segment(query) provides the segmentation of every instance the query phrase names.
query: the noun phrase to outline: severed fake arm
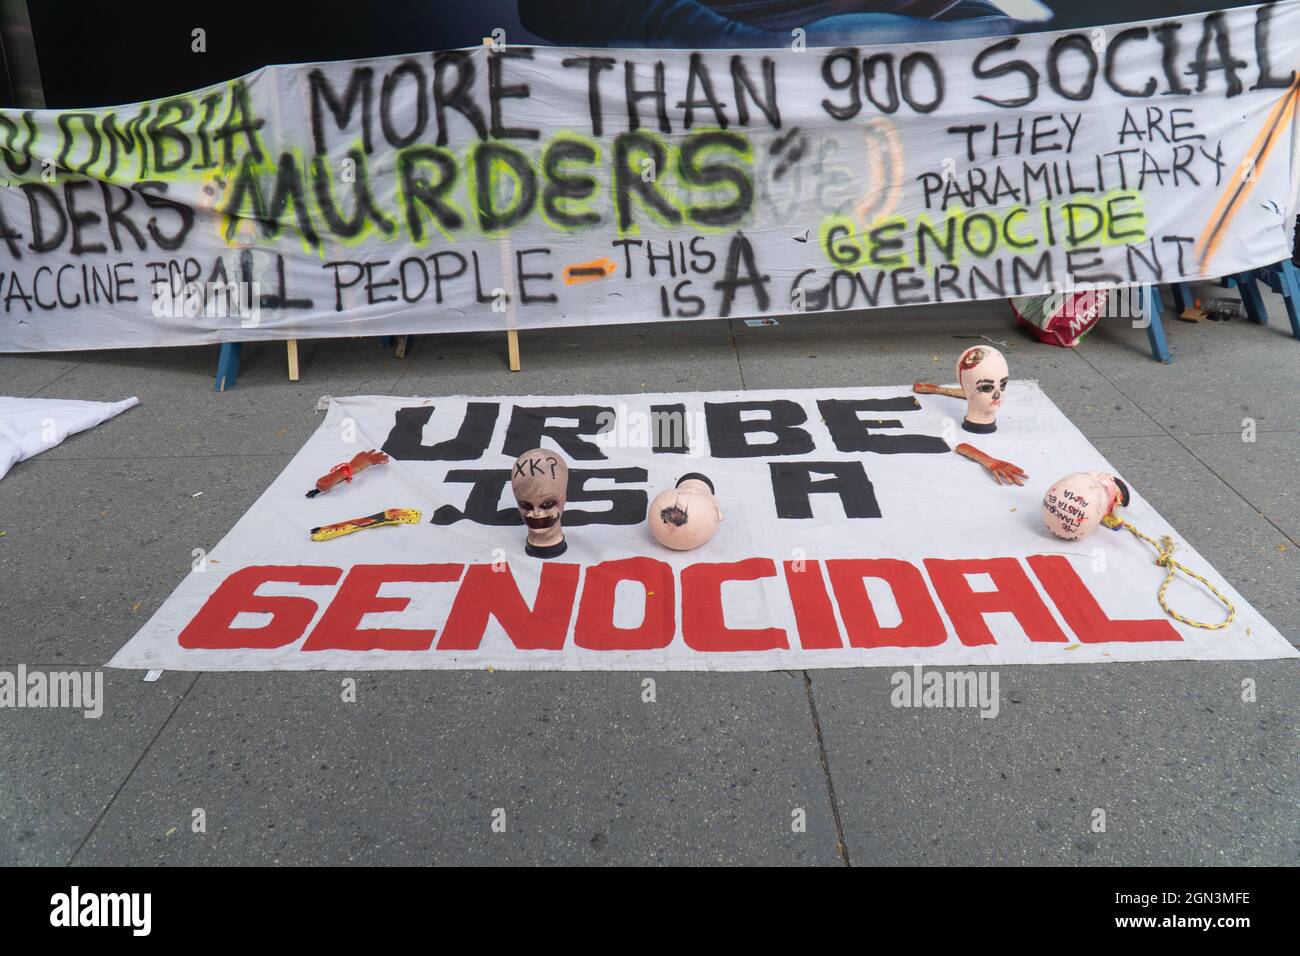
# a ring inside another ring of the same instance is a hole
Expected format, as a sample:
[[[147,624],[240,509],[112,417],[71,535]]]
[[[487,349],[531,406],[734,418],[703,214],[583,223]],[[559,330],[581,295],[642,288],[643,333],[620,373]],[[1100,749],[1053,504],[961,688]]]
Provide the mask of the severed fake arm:
[[[1019,466],[1006,461],[995,459],[971,445],[963,442],[955,447],[956,453],[978,463],[989,471],[999,485],[1008,484],[1023,485],[1028,476]]]

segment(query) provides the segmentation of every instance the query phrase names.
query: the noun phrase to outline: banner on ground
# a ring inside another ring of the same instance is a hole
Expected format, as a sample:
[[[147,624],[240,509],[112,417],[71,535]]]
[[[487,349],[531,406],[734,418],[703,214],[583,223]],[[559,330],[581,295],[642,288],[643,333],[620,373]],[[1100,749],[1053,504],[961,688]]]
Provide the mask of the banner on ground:
[[[953,452],[961,403],[893,388],[508,398],[350,398],[331,401],[324,423],[223,541],[205,554],[153,617],[110,662],[115,667],[209,670],[417,668],[747,670],[913,664],[1005,664],[1290,657],[1296,651],[1135,492],[1126,514],[1147,535],[1174,535],[1178,559],[1205,576],[1237,606],[1236,621],[1224,631],[1197,630],[1164,615],[1156,594],[1164,575],[1147,546],[1128,534],[1101,530],[1076,543],[1052,538],[1039,512],[1044,491],[1067,471],[1113,469],[1034,383],[1017,382],[994,435],[969,436],[984,452],[1019,464],[1031,477],[1024,487],[998,486],[982,468]],[[525,532],[508,483],[514,457],[539,445],[561,451],[571,466],[564,555],[542,561],[524,554]],[[710,477],[726,517],[713,539],[693,552],[672,552],[653,541],[645,524],[649,500],[691,471]],[[317,543],[310,529],[395,508],[419,510],[419,523],[379,527]],[[312,499],[304,496],[331,467],[371,448],[382,448],[392,459]],[[1179,581],[1169,591],[1170,604],[1192,620],[1221,621],[1224,609],[1196,586]]]
[[[117,402],[109,402],[0,396],[0,479],[6,475],[12,466],[56,446],[69,436],[95,426],[137,405],[138,399],[133,397]]]
[[[1084,31],[862,47],[670,51],[495,46],[372,60],[272,67],[192,94],[114,108],[0,113],[0,351],[175,345],[223,341],[519,328],[844,310],[1038,294],[1072,286],[1142,284],[1234,273],[1286,259],[1296,203],[1295,113],[1300,52],[1300,2],[1286,2]]]

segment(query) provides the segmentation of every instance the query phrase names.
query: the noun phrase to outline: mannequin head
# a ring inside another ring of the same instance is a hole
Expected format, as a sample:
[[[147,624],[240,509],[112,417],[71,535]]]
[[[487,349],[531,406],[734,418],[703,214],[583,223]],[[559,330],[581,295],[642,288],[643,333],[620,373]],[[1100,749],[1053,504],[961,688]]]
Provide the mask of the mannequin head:
[[[1130,499],[1128,488],[1117,476],[1096,472],[1082,472],[1069,475],[1052,484],[1044,496],[1042,510],[1045,525],[1055,536],[1068,540],[1078,540],[1090,533],[1118,506],[1127,505]]]
[[[989,346],[974,346],[964,351],[957,361],[956,369],[959,386],[967,398],[967,409],[963,429],[977,433],[988,433],[996,430],[996,418],[1003,401],[1009,377],[1008,365],[1001,352]]]
[[[569,471],[567,464],[558,453],[544,449],[534,449],[518,457],[512,468],[511,484],[521,515],[528,529],[526,551],[530,556],[544,558],[560,556],[566,548],[561,522],[566,501]]]
[[[715,499],[711,481],[703,474],[691,473],[680,478],[675,488],[661,493],[650,504],[647,521],[651,535],[661,544],[673,550],[690,550],[702,545],[711,539],[723,517]]]

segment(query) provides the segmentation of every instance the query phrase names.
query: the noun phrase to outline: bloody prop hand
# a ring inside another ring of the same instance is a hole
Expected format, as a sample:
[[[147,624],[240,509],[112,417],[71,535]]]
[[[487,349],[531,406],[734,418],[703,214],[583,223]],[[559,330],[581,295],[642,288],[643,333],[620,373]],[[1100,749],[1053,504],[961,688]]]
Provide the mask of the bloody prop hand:
[[[936,394],[959,398],[966,398],[965,394],[960,388],[945,387],[930,383],[916,383],[912,386],[914,393],[920,394]]]
[[[956,446],[955,451],[960,455],[978,463],[988,470],[999,485],[1008,484],[1023,485],[1028,476],[1019,466],[1006,461],[995,459],[969,444],[963,443]]]
[[[345,481],[350,482],[355,474],[370,466],[387,463],[390,458],[384,453],[373,449],[368,451],[358,453],[350,461],[335,466],[325,475],[318,480],[314,489],[305,494],[310,498],[327,491],[339,483]]]

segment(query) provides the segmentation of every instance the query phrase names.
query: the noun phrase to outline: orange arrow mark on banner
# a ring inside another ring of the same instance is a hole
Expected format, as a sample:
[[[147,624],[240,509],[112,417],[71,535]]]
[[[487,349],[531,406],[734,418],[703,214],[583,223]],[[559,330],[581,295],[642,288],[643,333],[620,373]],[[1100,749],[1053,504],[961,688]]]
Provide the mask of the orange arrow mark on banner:
[[[602,279],[616,271],[617,266],[608,256],[586,262],[576,263],[565,266],[563,270],[563,278],[566,285],[573,285]]]
[[[905,166],[901,140],[895,126],[883,117],[877,117],[864,126],[868,161],[867,176],[869,188],[855,206],[855,212],[864,227],[868,227],[892,214],[902,197]]]
[[[1252,143],[1241,163],[1243,170],[1235,186],[1222,195],[1211,214],[1209,221],[1196,246],[1201,274],[1208,274],[1208,266],[1226,234],[1232,220],[1255,185],[1258,170],[1264,165],[1300,101],[1300,76],[1270,111],[1263,127]]]

